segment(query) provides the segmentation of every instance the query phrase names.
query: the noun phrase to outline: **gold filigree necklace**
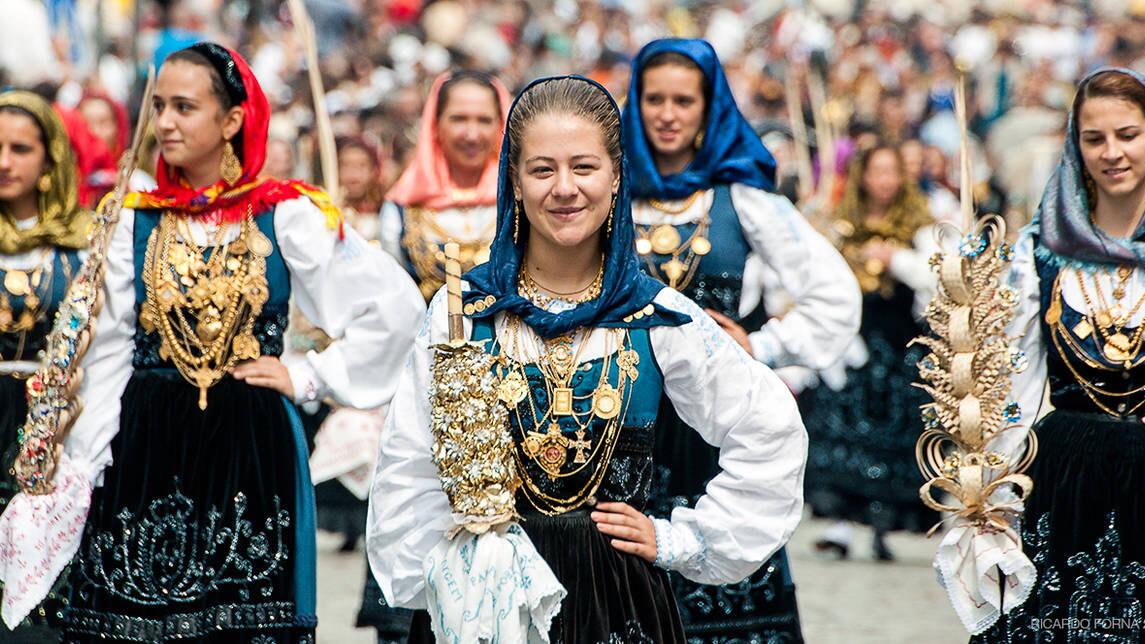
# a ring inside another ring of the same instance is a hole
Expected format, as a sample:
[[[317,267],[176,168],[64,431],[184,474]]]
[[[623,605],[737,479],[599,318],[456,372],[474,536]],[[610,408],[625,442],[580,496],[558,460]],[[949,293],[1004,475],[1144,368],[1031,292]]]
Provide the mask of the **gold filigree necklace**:
[[[577,397],[570,386],[572,377],[580,368],[579,357],[591,334],[587,330],[579,333],[580,341],[574,354],[572,335],[541,343],[535,364],[542,377],[549,404],[542,412],[532,397],[523,359],[520,318],[512,317],[507,321],[505,346],[511,346],[520,360],[511,359],[502,352],[499,358],[502,370],[499,397],[516,417],[520,450],[514,450],[519,462],[525,491],[537,509],[550,516],[580,507],[597,490],[608,468],[632,393],[631,384],[638,376],[639,355],[632,349],[627,330],[609,329],[599,382],[591,395]],[[529,476],[523,457],[539,467],[550,481],[588,473],[586,482],[573,494],[558,497],[547,493]],[[595,441],[587,436],[594,418],[606,423]],[[614,388],[609,382],[608,375],[615,360],[617,367],[617,383]],[[587,411],[577,412],[574,403],[590,401]],[[570,433],[562,430],[561,419],[576,426]]]
[[[166,211],[149,237],[144,264],[145,302],[140,313],[140,323],[145,331],[158,333],[160,337],[159,357],[172,361],[182,376],[200,390],[199,407],[206,410],[208,389],[221,380],[238,361],[258,358],[262,348],[253,334],[253,325],[269,296],[266,275],[266,259],[273,251],[273,243],[257,228],[249,205],[237,238],[228,243],[223,241],[227,226],[221,226],[205,250],[198,247],[185,220]]]
[[[573,304],[579,304],[590,301],[599,297],[602,290],[604,265],[605,258],[602,254],[598,271],[593,280],[585,287],[569,293],[560,293],[539,285],[530,274],[526,260],[522,262],[518,277],[518,291],[521,296],[531,301],[540,308],[547,308],[555,299]]]
[[[447,241],[453,241],[459,244],[459,257],[462,273],[488,261],[491,243],[496,224],[496,217],[492,218],[483,230],[475,234],[470,229],[469,221],[472,216],[471,209],[462,208],[465,238],[461,239],[443,228],[437,221],[438,213],[428,209],[417,207],[409,207],[404,210],[401,244],[409,257],[418,279],[419,289],[428,301],[444,283],[445,277],[444,269],[445,255],[440,245]]]
[[[19,333],[29,331],[46,313],[49,305],[53,278],[51,249],[44,249],[34,269],[28,270],[0,266],[4,271],[3,288],[0,292],[0,333]],[[11,301],[11,297],[23,298],[22,311],[17,315]]]
[[[654,199],[647,200],[648,205],[662,214],[657,221],[649,225],[637,224],[635,245],[638,255],[644,258],[647,267],[651,274],[674,289],[685,289],[693,278],[702,257],[710,253],[712,248],[708,235],[710,224],[710,211],[705,212],[688,238],[684,240],[675,226],[664,221],[664,216],[673,216],[681,214],[691,209],[703,191],[696,191],[677,207],[672,207],[665,203]],[[652,255],[669,256],[668,260],[658,265]]]

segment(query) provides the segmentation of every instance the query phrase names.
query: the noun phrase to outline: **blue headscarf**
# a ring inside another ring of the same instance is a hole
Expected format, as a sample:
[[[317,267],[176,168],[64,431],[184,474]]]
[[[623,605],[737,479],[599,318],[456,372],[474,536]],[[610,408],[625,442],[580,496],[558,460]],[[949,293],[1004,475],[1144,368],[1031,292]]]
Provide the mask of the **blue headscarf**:
[[[519,316],[538,335],[547,339],[566,334],[580,327],[623,327],[648,328],[656,326],[678,326],[691,321],[687,315],[659,307],[650,315],[641,314],[640,319],[623,319],[642,311],[664,287],[662,283],[647,276],[641,271],[634,249],[634,228],[627,182],[627,167],[622,157],[620,180],[613,213],[612,233],[605,238],[605,260],[600,296],[566,311],[551,314],[517,293],[517,280],[528,237],[528,220],[522,211],[519,220],[522,229],[514,242],[514,218],[515,199],[509,162],[510,132],[506,126],[501,152],[498,179],[498,220],[489,260],[466,273],[469,289],[464,295],[464,303],[475,303],[493,295],[493,303],[482,311],[469,314],[473,318],[488,317],[499,311],[506,311]],[[568,78],[591,84],[608,97],[607,91],[595,81],[579,76],[560,76],[539,79],[529,84],[514,101],[507,122],[511,121],[518,102],[535,87],[543,83]]]
[[[627,102],[623,114],[623,145],[631,170],[631,193],[633,198],[682,199],[697,191],[709,189],[715,184],[739,183],[769,191],[775,190],[776,162],[738,109],[716,53],[708,42],[698,39],[663,39],[651,42],[642,49],[634,60]],[[702,145],[684,171],[662,178],[657,169],[653,153],[645,135],[640,109],[641,77],[647,62],[657,55],[671,51],[686,56],[697,64],[706,78],[710,93],[708,98]]]
[[[1113,238],[1091,221],[1088,195],[1085,186],[1085,169],[1078,143],[1078,114],[1070,112],[1067,133],[1059,165],[1047,184],[1042,200],[1031,224],[1038,232],[1040,250],[1048,250],[1058,258],[1083,263],[1145,265],[1145,218],[1139,224],[1131,239]],[[1145,76],[1126,68],[1102,68],[1091,73],[1082,80],[1079,89],[1097,74],[1113,71],[1127,75],[1145,86]]]

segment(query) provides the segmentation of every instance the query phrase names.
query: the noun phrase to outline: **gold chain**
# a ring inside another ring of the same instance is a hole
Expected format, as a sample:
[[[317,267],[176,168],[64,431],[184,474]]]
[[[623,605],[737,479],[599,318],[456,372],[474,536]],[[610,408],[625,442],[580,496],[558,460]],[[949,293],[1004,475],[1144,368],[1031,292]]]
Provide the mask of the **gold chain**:
[[[459,245],[459,256],[462,273],[488,260],[490,245],[496,225],[496,216],[477,237],[457,240],[456,236],[444,230],[436,221],[437,213],[424,208],[410,207],[404,210],[401,244],[409,257],[418,279],[419,290],[428,301],[445,282],[444,263],[445,259],[441,245],[447,241],[456,241]],[[471,216],[466,212],[465,217]]]
[[[50,248],[43,251],[34,269],[30,271],[0,266],[5,271],[3,281],[4,290],[0,292],[0,333],[25,333],[33,328],[38,321],[44,317],[50,305],[53,276],[51,268],[53,258]],[[17,316],[9,296],[24,298],[22,312]],[[43,280],[46,271],[47,281]]]
[[[1091,368],[1103,371],[1126,371],[1140,365],[1144,360],[1124,365],[1120,368],[1106,366],[1089,357],[1086,351],[1079,345],[1065,325],[1059,313],[1055,316],[1048,316],[1051,323],[1051,339],[1059,355],[1078,384],[1089,399],[1102,411],[1111,416],[1117,417],[1132,414],[1145,405],[1145,397],[1140,401],[1124,412],[1115,411],[1099,400],[1098,395],[1116,398],[1125,398],[1145,392],[1145,384],[1124,392],[1114,392],[1106,390],[1093,383],[1077,370],[1069,356],[1071,354]],[[1060,304],[1062,300],[1061,282],[1062,276],[1060,271],[1053,284],[1051,302]],[[1083,288],[1083,295],[1086,299],[1088,306],[1092,307]],[[1068,347],[1062,346],[1063,339]],[[1084,319],[1089,320],[1088,314]]]
[[[590,301],[599,297],[602,290],[605,258],[602,254],[597,273],[592,281],[585,287],[570,293],[560,293],[542,286],[535,281],[528,268],[527,261],[522,262],[518,278],[518,291],[521,296],[531,301],[540,308],[546,308],[554,299],[574,304],[580,304]]]
[[[145,301],[140,314],[140,324],[146,332],[158,332],[160,339],[159,357],[173,362],[183,378],[200,390],[199,407],[205,410],[207,403],[207,390],[221,380],[239,360],[256,359],[261,353],[261,346],[253,334],[253,326],[269,295],[266,274],[266,259],[273,251],[272,242],[257,228],[249,205],[245,218],[239,225],[239,236],[229,244],[223,241],[226,228],[221,226],[205,250],[198,247],[186,222],[166,211],[149,237],[144,263]]]
[[[514,413],[518,433],[514,452],[522,477],[524,493],[537,510],[550,516],[563,513],[581,506],[597,491],[610,465],[632,394],[627,382],[636,380],[638,359],[626,329],[609,330],[609,338],[615,342],[615,352],[607,339],[598,385],[592,396],[593,407],[583,415],[570,408],[566,414],[576,426],[573,440],[561,429],[557,416],[554,384],[567,386],[568,382],[554,381],[540,359],[535,363],[549,393],[549,407],[540,415],[529,389],[520,337],[522,322],[513,315],[506,321],[505,342],[496,337],[494,344],[513,348],[515,359],[500,353],[503,372],[502,399]],[[537,466],[552,480],[563,479],[589,471],[588,480],[576,492],[562,498],[545,493],[531,477],[525,458]],[[585,436],[594,417],[605,419],[604,429],[595,441]],[[579,369],[579,355],[592,333],[585,329],[570,376]],[[527,431],[520,403],[526,400],[533,431]],[[614,361],[618,365],[617,385],[614,389],[607,379]],[[604,391],[613,405],[605,413],[597,399]],[[573,468],[565,469],[569,452],[573,452]],[[505,395],[506,384],[516,395]]]
[[[690,209],[702,193],[704,191],[696,191],[686,198],[680,206],[674,207],[669,206],[667,202],[651,198],[647,199],[647,203],[653,208],[667,215],[678,215],[683,213]]]
[[[687,288],[696,274],[701,258],[711,252],[711,243],[708,237],[710,222],[710,209],[704,213],[689,236],[684,240],[675,225],[666,223],[665,215],[672,216],[682,214],[692,207],[703,191],[696,191],[680,207],[671,208],[659,200],[648,199],[646,203],[661,213],[652,224],[636,224],[636,246],[637,254],[643,258],[648,272],[657,279],[678,290]],[[668,257],[666,261],[656,263],[655,257]]]
[[[1085,286],[1084,279],[1081,270],[1076,270],[1076,277],[1088,310],[1086,319],[1104,340],[1104,347],[1099,347],[1103,355],[1112,362],[1131,362],[1141,350],[1142,334],[1145,329],[1145,324],[1139,325],[1132,338],[1128,338],[1120,332],[1126,323],[1140,308],[1145,299],[1145,293],[1128,314],[1115,319],[1106,304],[1096,276],[1094,276],[1094,285],[1100,305],[1095,307]],[[1108,333],[1111,327],[1114,334]]]
[[[55,257],[59,257],[63,274],[60,278],[66,283],[70,283],[72,274],[71,264],[65,254],[53,253],[51,248],[45,250],[35,270],[29,276],[27,271],[22,271],[27,278],[27,289],[15,288],[5,283],[4,291],[0,291],[0,334],[19,333],[19,339],[14,353],[7,357],[0,355],[0,360],[23,360],[28,334],[50,311],[53,305],[52,297],[53,285],[56,277],[54,267]],[[23,311],[17,316],[8,296],[9,293],[16,295],[16,291],[24,292]],[[12,269],[8,267],[0,267],[6,271],[5,278]]]

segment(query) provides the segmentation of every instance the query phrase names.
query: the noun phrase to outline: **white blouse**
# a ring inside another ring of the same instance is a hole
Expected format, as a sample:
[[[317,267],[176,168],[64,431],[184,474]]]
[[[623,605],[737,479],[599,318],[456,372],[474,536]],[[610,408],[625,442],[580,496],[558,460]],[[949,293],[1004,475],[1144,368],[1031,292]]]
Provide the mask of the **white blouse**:
[[[692,322],[678,327],[655,327],[649,332],[653,353],[664,378],[664,389],[682,419],[711,444],[719,447],[722,472],[711,481],[695,506],[675,508],[670,518],[654,519],[659,555],[656,563],[701,583],[726,583],[741,580],[757,569],[788,540],[800,519],[807,438],[793,396],[769,368],[754,360],[689,299],[667,287],[656,296],[654,304],[692,316]],[[383,432],[380,457],[371,494],[367,533],[367,549],[372,570],[391,606],[425,608],[423,561],[454,523],[431,456],[428,386],[432,356],[429,347],[447,339],[447,316],[443,292],[438,292],[409,356]],[[585,341],[582,360],[602,357],[607,333],[597,329]],[[505,315],[494,317],[498,329],[503,328]],[[469,336],[473,325],[465,319],[465,332]]]
[[[787,293],[793,306],[782,316],[774,316],[759,330],[749,334],[754,357],[773,368],[797,365],[815,369],[825,369],[837,361],[858,331],[861,312],[861,295],[855,278],[845,260],[829,241],[816,231],[788,199],[782,196],[741,184],[731,184],[730,196],[744,235],[753,253],[776,278],[776,284]],[[709,212],[714,200],[714,190],[707,190],[687,209],[673,216],[660,212],[642,199],[633,203],[633,220],[638,225],[670,224],[681,225],[698,221]],[[746,272],[740,307],[740,315],[748,313],[759,303],[759,293],[764,287],[760,270]]]
[[[306,197],[279,203],[273,218],[278,247],[289,269],[293,297],[305,315],[336,340],[322,353],[312,352],[288,367],[297,401],[330,397],[344,405],[371,409],[389,403],[397,386],[397,365],[403,361],[424,311],[423,300],[412,281],[393,259],[365,242],[347,226],[344,240],[327,228],[324,214]],[[53,529],[52,524],[82,525],[89,505],[90,488],[101,484],[104,469],[113,462],[110,443],[119,430],[121,397],[132,373],[133,339],[136,324],[133,256],[134,210],[123,209],[108,251],[104,290],[105,300],[92,343],[81,364],[86,374],[78,393],[85,406],[63,443],[65,460],[56,476],[62,482],[56,494],[35,497],[19,493],[0,519],[0,554],[48,544],[50,549],[36,551],[36,560],[48,573],[43,592],[78,549],[82,531],[67,532]],[[205,246],[214,226],[193,220],[189,224],[196,243]],[[20,508],[35,508],[35,515],[52,520],[22,521],[18,531],[10,530],[21,518]],[[21,567],[5,568],[5,558],[0,555],[0,578],[8,583]],[[8,585],[5,594],[5,620],[8,616],[13,586]],[[231,225],[232,231],[224,234],[226,241],[238,236],[238,225]]]

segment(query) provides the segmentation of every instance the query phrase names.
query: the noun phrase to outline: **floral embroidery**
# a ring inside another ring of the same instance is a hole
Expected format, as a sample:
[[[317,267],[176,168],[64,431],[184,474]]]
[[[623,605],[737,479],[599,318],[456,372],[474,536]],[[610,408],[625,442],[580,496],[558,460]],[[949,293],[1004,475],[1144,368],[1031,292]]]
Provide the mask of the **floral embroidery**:
[[[1119,644],[1133,644],[1141,641],[1139,626],[1145,619],[1145,612],[1138,594],[1139,585],[1145,581],[1145,565],[1135,561],[1124,561],[1115,511],[1108,514],[1105,531],[1096,541],[1091,551],[1074,553],[1066,559],[1067,571],[1059,571],[1051,562],[1051,516],[1048,512],[1041,515],[1033,526],[1023,532],[1025,549],[1038,569],[1038,581],[1031,596],[1024,605],[1013,610],[974,642],[1002,642],[1006,644],[1033,644],[1043,642],[1097,642]]]

